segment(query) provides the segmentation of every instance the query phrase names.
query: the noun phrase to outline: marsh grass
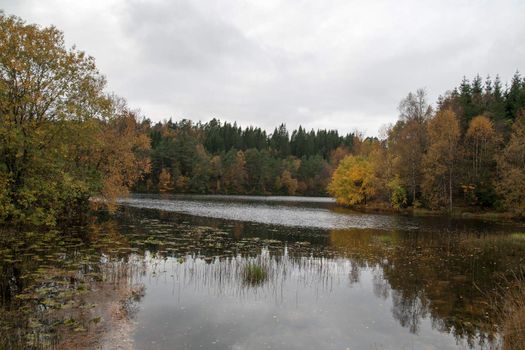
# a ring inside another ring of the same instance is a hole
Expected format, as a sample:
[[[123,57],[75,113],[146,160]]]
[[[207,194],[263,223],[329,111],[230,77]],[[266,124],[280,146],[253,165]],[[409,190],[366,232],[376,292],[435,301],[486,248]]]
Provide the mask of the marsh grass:
[[[523,268],[511,277],[507,287],[501,292],[501,296],[503,299],[502,305],[499,309],[499,315],[501,320],[503,340],[503,350],[521,350],[525,349],[525,269]]]
[[[253,263],[252,262],[245,265],[243,269],[243,279],[246,284],[254,286],[260,285],[268,279],[268,272],[266,267],[261,264]]]

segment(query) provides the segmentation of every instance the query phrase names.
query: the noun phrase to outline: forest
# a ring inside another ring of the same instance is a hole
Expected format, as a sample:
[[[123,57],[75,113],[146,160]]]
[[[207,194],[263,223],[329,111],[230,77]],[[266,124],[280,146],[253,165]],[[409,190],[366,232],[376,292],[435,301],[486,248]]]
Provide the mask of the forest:
[[[449,211],[455,208],[470,208],[511,212],[517,215],[525,215],[525,80],[517,71],[509,84],[503,84],[498,77],[463,79],[459,86],[443,94],[432,108],[423,89],[410,94],[399,103],[398,122],[381,130],[380,137],[366,138],[358,131],[342,136],[335,130],[306,130],[303,126],[290,132],[283,123],[270,133],[258,127],[244,127],[214,119],[206,123],[172,119],[156,123],[128,107],[125,100],[107,91],[105,77],[98,71],[93,58],[74,48],[66,48],[62,32],[53,27],[43,28],[26,23],[19,18],[1,14],[0,22],[0,221],[51,226],[94,207],[104,206],[114,209],[114,200],[130,192],[228,194],[334,196],[341,205],[384,205],[394,208],[424,208]]]
[[[435,109],[427,102],[425,90],[420,89],[404,98],[399,105],[399,120],[383,130],[381,140],[365,140],[366,147],[361,147],[343,160],[335,172],[327,190],[343,204],[348,205],[379,203],[389,203],[393,208],[420,207],[444,211],[482,209],[509,211],[521,217],[525,213],[525,80],[517,71],[510,83],[503,86],[498,76],[493,81],[489,76],[484,80],[478,75],[470,81],[464,77],[460,85],[439,97]]]
[[[153,170],[137,184],[136,190],[149,192],[244,194],[321,195],[332,194],[342,205],[370,205],[385,204],[394,208],[408,207],[450,211],[455,208],[509,211],[522,216],[525,210],[525,80],[517,71],[509,84],[502,85],[499,77],[482,79],[479,75],[470,80],[464,78],[459,86],[440,96],[434,108],[428,103],[424,88],[410,94],[400,102],[398,122],[381,130],[380,138],[365,138],[358,131],[341,137],[336,130],[306,130],[301,127],[289,133],[284,123],[267,135],[263,129],[251,127],[243,129],[236,125],[214,119],[204,124],[183,120],[176,122],[169,121],[151,126],[149,121],[143,122],[151,140],[150,157]]]
[[[219,194],[292,195],[326,195],[326,189],[332,173],[340,160],[353,148],[354,134],[340,136],[336,130],[328,130],[306,131],[302,126],[290,134],[283,123],[270,134],[258,127],[242,128],[234,124],[213,119],[209,122],[193,124],[189,119],[176,122],[169,121],[151,126],[149,121],[143,121],[151,141],[151,171],[136,186],[135,191],[151,192]]]

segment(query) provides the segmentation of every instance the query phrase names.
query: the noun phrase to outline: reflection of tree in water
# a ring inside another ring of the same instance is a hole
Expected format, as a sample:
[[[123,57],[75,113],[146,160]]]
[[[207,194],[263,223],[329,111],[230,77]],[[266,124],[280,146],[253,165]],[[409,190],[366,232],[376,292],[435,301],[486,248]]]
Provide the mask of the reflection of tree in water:
[[[221,237],[214,233],[223,229],[221,221],[210,221],[211,227],[203,229],[190,225],[184,239],[178,241],[178,250],[174,252],[162,245],[156,248],[148,246],[149,249],[159,249],[172,256],[193,253],[198,246],[202,255],[219,259],[231,259],[239,254],[243,257],[258,258],[263,247],[267,248],[273,264],[271,268],[274,278],[265,283],[265,287],[282,285],[291,272],[278,270],[287,266],[304,272],[303,278],[313,278],[310,285],[329,286],[333,277],[342,271],[326,269],[327,263],[338,259],[344,262],[346,278],[351,285],[359,282],[362,270],[373,271],[373,290],[376,297],[392,300],[392,314],[399,323],[417,334],[422,319],[429,317],[434,328],[451,334],[472,344],[481,344],[491,340],[495,333],[493,310],[489,304],[489,297],[484,291],[491,291],[497,284],[499,274],[519,264],[517,257],[525,255],[524,243],[514,241],[505,236],[445,232],[441,233],[395,232],[372,230],[333,230],[328,237],[322,232],[303,230],[270,229],[264,225],[238,224],[224,230],[237,232],[233,238],[231,234]],[[156,229],[156,238],[162,240],[162,231],[169,231],[169,222],[165,228],[158,222]],[[202,271],[209,274],[215,269],[213,260],[212,266],[202,267]],[[205,260],[195,255],[197,264],[201,264]],[[208,246],[209,241],[221,243],[217,246]],[[289,248],[283,260],[283,253],[285,244]],[[238,289],[240,284],[232,282],[231,286]],[[215,276],[224,277],[224,271]],[[242,268],[229,266],[230,270]],[[316,257],[309,261],[304,257]],[[305,241],[303,246],[297,239]],[[199,284],[202,279],[194,278]],[[196,236],[194,230],[201,231]],[[279,283],[275,277],[282,278]]]
[[[429,318],[434,328],[455,335],[458,340],[464,339],[472,345],[490,343],[494,333],[494,319],[487,295],[483,291],[491,291],[498,283],[497,275],[519,265],[519,258],[525,255],[525,240],[513,240],[511,236],[417,233],[390,232],[371,230],[339,230],[328,233],[311,230],[277,228],[245,223],[225,224],[220,221],[208,221],[205,227],[178,217],[147,214],[138,215],[137,211],[130,211],[131,215],[120,217],[118,221],[108,221],[103,226],[95,225],[61,242],[62,236],[19,239],[19,242],[4,244],[9,250],[0,250],[0,254],[11,252],[0,261],[0,290],[2,294],[2,308],[11,303],[13,297],[38,282],[30,279],[44,265],[56,267],[55,273],[64,269],[75,273],[55,276],[65,287],[91,283],[100,278],[117,281],[126,276],[124,265],[134,258],[133,264],[142,270],[146,264],[158,277],[168,268],[184,287],[198,288],[220,295],[251,296],[257,292],[259,296],[281,300],[286,283],[294,282],[300,290],[330,292],[335,284],[358,284],[364,271],[372,273],[373,292],[376,297],[392,301],[392,316],[404,327],[414,333],[418,332],[422,319]],[[243,267],[249,263],[262,266],[269,275],[262,283],[255,285],[242,283]],[[32,299],[52,305],[58,293]],[[23,317],[18,321],[28,323],[29,319]],[[44,278],[42,286],[49,286]]]
[[[354,284],[359,283],[360,279],[360,274],[362,266],[359,266],[357,263],[353,262],[351,264],[351,269],[349,274],[349,278],[350,284]]]
[[[472,346],[477,342],[481,345],[494,341],[496,318],[490,295],[501,281],[500,275],[507,273],[520,264],[519,258],[525,255],[525,241],[513,239],[511,235],[495,235],[459,234],[450,232],[422,234],[368,230],[339,230],[330,232],[331,246],[363,266],[376,266],[373,282],[375,295],[385,299],[390,296],[393,304],[392,314],[403,326],[409,328],[411,332],[417,333],[422,319],[430,316],[433,327],[441,331],[453,334],[458,340],[463,339]],[[359,275],[353,271],[353,276]]]
[[[380,265],[376,265],[373,269],[372,282],[373,292],[376,297],[384,300],[391,299],[393,305],[392,308],[393,317],[404,327],[408,328],[410,332],[416,334],[418,333],[421,320],[428,316],[428,306],[426,303],[426,298],[419,296],[420,291],[414,290],[409,292],[392,289],[388,279],[384,276],[383,269]],[[350,280],[354,283],[359,282],[352,275],[357,276],[360,274],[359,269],[364,268],[354,262],[350,275]]]
[[[459,340],[465,340],[471,344],[483,344],[491,341],[495,333],[493,310],[487,293],[497,286],[497,275],[520,264],[517,257],[523,256],[525,252],[524,244],[501,235],[471,234],[452,232],[398,232],[364,229],[331,231],[329,235],[311,230],[276,228],[260,225],[241,223],[224,227],[224,222],[219,220],[208,220],[209,227],[201,228],[192,223],[185,229],[179,226],[177,248],[171,251],[170,242],[174,224],[165,220],[148,225],[149,212],[142,222],[143,235],[153,228],[158,241],[167,240],[166,244],[143,246],[169,256],[188,255],[192,258],[187,262],[201,269],[206,276],[194,278],[195,283],[212,280],[217,276],[224,280],[225,271],[217,272],[215,264],[225,259],[231,264],[220,263],[221,268],[233,271],[242,269],[242,263],[261,256],[261,249],[268,249],[271,277],[263,284],[263,288],[279,289],[294,270],[301,271],[304,281],[322,288],[328,287],[343,270],[349,285],[359,283],[362,271],[373,271],[373,292],[377,297],[391,300],[393,317],[402,325],[414,333],[418,332],[422,319],[429,318],[434,328],[454,335]],[[229,286],[235,289],[228,292],[239,293],[240,287],[238,281],[232,280]],[[326,268],[333,261],[339,261],[339,269]],[[240,254],[242,260],[231,265],[232,259]],[[193,255],[197,248],[202,256]],[[221,230],[229,232],[221,237]],[[285,245],[289,249],[284,256]]]
[[[408,328],[410,332],[416,334],[418,333],[421,319],[427,317],[428,313],[428,305],[426,305],[426,298],[419,296],[420,291],[414,290],[409,292],[392,289],[390,284],[384,275],[383,270],[378,264],[373,270],[373,277],[372,281],[373,285],[373,291],[375,296],[384,300],[391,299],[393,305],[392,308],[393,317],[404,327]]]
[[[392,298],[393,308],[392,310],[394,318],[399,321],[402,326],[409,328],[410,332],[417,333],[419,329],[420,321],[427,316],[428,310],[427,299],[419,297],[417,293],[413,295],[408,295],[401,291],[393,290],[391,294]]]
[[[381,298],[385,300],[389,297],[390,293],[390,286],[386,280],[384,278],[382,269],[378,266],[374,266],[373,281],[373,291],[375,296],[379,298]]]

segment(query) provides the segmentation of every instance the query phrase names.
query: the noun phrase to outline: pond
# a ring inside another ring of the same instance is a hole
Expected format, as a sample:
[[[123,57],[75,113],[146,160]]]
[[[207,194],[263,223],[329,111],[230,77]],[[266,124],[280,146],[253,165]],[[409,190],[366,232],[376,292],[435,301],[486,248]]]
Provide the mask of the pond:
[[[515,223],[475,220],[358,213],[337,207],[330,198],[282,197],[136,195],[120,201],[120,210],[113,216],[102,215],[87,226],[54,233],[5,232],[0,243],[0,287],[1,295],[0,339],[9,347],[63,347],[63,338],[74,339],[88,347],[144,349],[490,349],[500,347],[499,320],[495,312],[498,293],[512,274],[525,262],[525,228]],[[92,333],[105,335],[90,338]]]

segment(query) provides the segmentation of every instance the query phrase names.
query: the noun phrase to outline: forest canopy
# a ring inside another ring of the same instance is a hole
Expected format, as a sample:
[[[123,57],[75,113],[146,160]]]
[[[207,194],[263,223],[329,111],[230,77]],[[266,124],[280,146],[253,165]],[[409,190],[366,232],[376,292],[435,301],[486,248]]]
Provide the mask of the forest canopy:
[[[147,192],[169,192],[188,193],[239,194],[325,195],[330,176],[340,160],[354,148],[356,139],[352,133],[341,137],[336,130],[327,130],[307,131],[301,127],[289,133],[285,125],[281,125],[268,135],[262,128],[252,127],[242,128],[234,124],[213,119],[209,122],[195,124],[188,120],[162,122],[151,126],[146,122],[149,135],[151,139],[151,156],[152,171],[137,184],[135,190]]]

